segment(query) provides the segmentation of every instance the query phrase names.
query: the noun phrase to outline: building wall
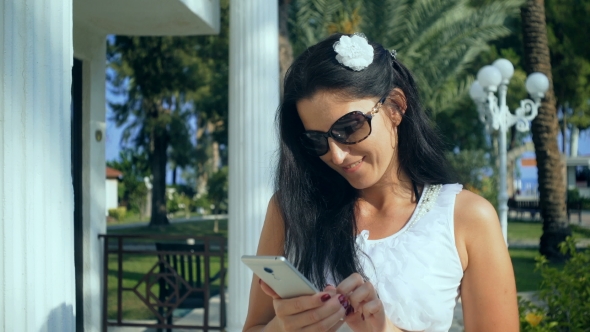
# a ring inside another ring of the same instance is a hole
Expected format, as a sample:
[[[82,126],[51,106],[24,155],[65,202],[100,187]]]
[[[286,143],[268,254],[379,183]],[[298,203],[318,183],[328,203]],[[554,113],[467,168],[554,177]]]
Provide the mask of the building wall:
[[[105,215],[108,215],[108,211],[109,209],[113,209],[118,207],[118,180],[116,179],[106,179],[106,185],[105,189],[106,197],[106,204]]]
[[[0,117],[0,331],[75,331],[75,294],[73,216],[73,192],[71,172],[71,132],[70,93],[73,56],[72,41],[72,0],[49,1],[45,0],[3,1],[0,7]]]

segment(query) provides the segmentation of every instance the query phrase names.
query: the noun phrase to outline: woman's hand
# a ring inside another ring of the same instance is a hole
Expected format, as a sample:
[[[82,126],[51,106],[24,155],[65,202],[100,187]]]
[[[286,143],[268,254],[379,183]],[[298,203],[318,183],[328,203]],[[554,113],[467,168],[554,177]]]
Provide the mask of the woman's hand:
[[[267,284],[260,280],[261,289],[268,295],[273,298],[273,302],[276,318],[280,326],[281,331],[300,331],[313,332],[335,331],[344,323],[343,318],[346,312],[344,305],[349,303],[341,303],[335,287],[329,286],[322,292],[312,295],[299,297],[288,299],[281,299]]]
[[[350,328],[355,331],[372,332],[400,332],[401,330],[395,327],[385,315],[383,304],[379,298],[375,289],[369,281],[365,281],[360,274],[354,273],[339,284],[337,288],[337,293],[346,295],[349,302],[350,306],[346,313],[346,321]]]

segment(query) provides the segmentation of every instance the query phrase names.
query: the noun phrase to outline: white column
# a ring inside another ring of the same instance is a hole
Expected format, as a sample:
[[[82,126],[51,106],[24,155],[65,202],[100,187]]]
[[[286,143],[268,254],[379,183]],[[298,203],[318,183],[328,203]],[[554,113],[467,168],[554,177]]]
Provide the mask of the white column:
[[[242,254],[255,254],[268,202],[272,194],[272,175],[277,141],[274,128],[274,118],[279,102],[278,15],[278,1],[256,0],[231,0],[230,5],[230,54],[229,111],[229,267],[229,278],[228,331],[241,331],[247,314],[248,301],[252,272],[239,260]]]
[[[0,7],[0,125],[0,331],[75,331],[75,290],[73,224],[73,192],[71,172],[70,137],[71,126],[70,105],[71,72],[73,55],[72,34],[72,0],[29,0],[25,1],[3,1]]]
[[[86,28],[81,24],[74,24],[74,56],[83,61],[82,98],[82,234],[82,253],[84,263],[82,269],[82,284],[83,302],[77,305],[83,306],[83,323],[85,332],[101,331],[102,322],[103,274],[103,246],[102,241],[98,239],[98,234],[106,234],[106,223],[105,212],[106,208],[105,151],[105,81],[106,59],[106,35]],[[102,133],[101,141],[97,140],[97,130]]]

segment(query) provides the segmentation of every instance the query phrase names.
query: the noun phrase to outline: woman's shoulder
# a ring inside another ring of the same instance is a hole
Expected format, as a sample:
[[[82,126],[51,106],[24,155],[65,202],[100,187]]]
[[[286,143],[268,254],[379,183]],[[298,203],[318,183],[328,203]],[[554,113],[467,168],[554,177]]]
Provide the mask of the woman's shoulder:
[[[498,222],[498,217],[495,209],[490,202],[481,196],[468,190],[464,189],[457,194],[455,206],[455,223],[465,223],[471,225],[471,227],[485,227],[486,224]]]
[[[490,250],[497,245],[503,244],[501,228],[496,210],[489,201],[477,194],[465,189],[457,194],[454,212],[454,227],[456,244],[461,259],[462,265],[465,270],[476,253],[482,250]]]

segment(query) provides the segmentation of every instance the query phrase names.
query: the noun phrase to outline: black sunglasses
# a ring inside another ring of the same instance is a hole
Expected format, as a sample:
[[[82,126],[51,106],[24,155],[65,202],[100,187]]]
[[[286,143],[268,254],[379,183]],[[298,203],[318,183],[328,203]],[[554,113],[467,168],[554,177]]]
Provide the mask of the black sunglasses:
[[[383,97],[372,109],[371,111],[365,114],[360,111],[354,111],[346,114],[337,120],[331,127],[328,132],[312,131],[306,131],[301,134],[301,141],[303,146],[309,153],[317,156],[321,156],[325,154],[329,151],[329,147],[328,138],[331,138],[340,143],[350,145],[358,143],[364,140],[370,135],[372,130],[371,123],[372,117],[377,114],[387,97]]]

